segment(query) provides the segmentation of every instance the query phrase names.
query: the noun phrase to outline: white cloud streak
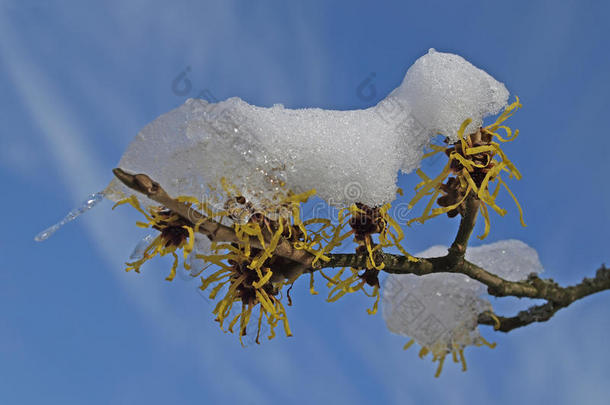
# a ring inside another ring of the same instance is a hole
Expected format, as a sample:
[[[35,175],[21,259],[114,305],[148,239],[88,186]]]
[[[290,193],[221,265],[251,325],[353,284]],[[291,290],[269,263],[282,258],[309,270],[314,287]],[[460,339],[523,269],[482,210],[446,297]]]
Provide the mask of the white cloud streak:
[[[270,348],[271,352],[248,355],[251,366],[253,361],[259,362],[261,375],[254,375],[230,360],[235,357],[233,352],[218,352],[226,345],[215,344],[221,339],[232,339],[214,329],[214,335],[205,342],[193,342],[193,336],[200,336],[204,332],[196,325],[187,324],[183,317],[175,311],[164,296],[159,280],[143,277],[134,282],[120,271],[113,271],[118,284],[132,299],[141,314],[163,339],[193,348],[205,375],[206,390],[215,391],[216,396],[246,403],[264,403],[268,399],[263,387],[257,380],[269,381],[271,387],[276,386],[285,398],[307,395],[309,390],[307,381],[321,383],[330,372],[335,375],[333,382],[336,392],[319,392],[320,398],[332,398],[335,393],[342,393],[337,399],[355,404],[359,402],[353,393],[348,380],[342,376],[341,366],[331,355],[326,343],[314,332],[304,332],[299,338],[304,340],[308,350],[317,351],[315,357],[325,362],[325,372],[314,376],[308,375],[295,366],[302,351],[294,353],[294,345],[284,344]],[[8,20],[0,15],[0,51],[5,69],[23,104],[39,131],[39,136],[61,176],[66,193],[75,204],[92,192],[104,187],[108,180],[108,170],[84,136],[86,125],[73,113],[78,110],[76,103],[63,97],[57,85],[42,69]],[[92,215],[82,222],[86,228],[93,244],[110,269],[122,269],[124,260],[117,253],[125,250],[125,246],[134,243],[125,236],[132,234],[127,215],[115,211],[112,215]],[[124,107],[105,105],[96,106],[115,121],[120,123],[125,116]],[[80,82],[82,91],[95,90],[96,84],[87,85],[86,75]],[[226,24],[236,26],[233,15],[226,14]],[[223,358],[227,360],[220,365],[209,360]],[[225,384],[210,384],[211,381],[226,381]],[[100,99],[110,100],[111,96],[107,94]],[[233,342],[234,350],[242,350]],[[135,22],[129,19],[125,24]]]
[[[83,128],[70,111],[68,104],[57,91],[53,84],[23,50],[27,49],[13,33],[9,21],[0,21],[0,51],[3,56],[4,64],[13,84],[40,131],[41,140],[46,144],[65,183],[66,191],[75,203],[108,181],[102,173],[107,172],[100,163],[94,152],[83,140]],[[179,315],[171,311],[161,295],[159,284],[143,278],[137,283],[128,282],[123,273],[113,272],[118,275],[117,283],[128,292],[143,315],[154,325],[163,320],[162,330],[168,331],[180,341],[186,342],[192,331],[192,326],[182,323]],[[114,212],[111,225],[102,217],[96,217],[84,222],[93,244],[111,269],[123,268],[123,259],[117,256],[117,252],[124,250],[123,246],[133,243],[120,236],[130,234],[126,225],[129,221],[125,215]],[[207,360],[200,363],[206,366],[211,374],[224,374],[221,378],[233,381],[240,389],[233,391],[232,396],[238,400],[262,402],[265,397],[250,379],[229,363],[221,368],[215,367]],[[199,350],[202,358],[210,358],[214,349],[211,345],[197,344],[193,347]]]

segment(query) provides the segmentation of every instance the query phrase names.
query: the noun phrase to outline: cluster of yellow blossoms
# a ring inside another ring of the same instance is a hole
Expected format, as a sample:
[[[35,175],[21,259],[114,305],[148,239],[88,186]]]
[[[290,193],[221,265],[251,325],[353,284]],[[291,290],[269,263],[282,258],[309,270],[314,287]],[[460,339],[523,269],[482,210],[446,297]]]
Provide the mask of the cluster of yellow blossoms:
[[[191,271],[187,259],[190,254],[212,266],[193,273],[201,278],[201,290],[209,290],[209,298],[215,300],[220,296],[213,311],[221,328],[232,333],[238,324],[240,343],[245,335],[254,311],[256,318],[256,343],[260,343],[260,333],[263,320],[270,326],[269,340],[276,336],[275,329],[281,321],[286,336],[292,336],[283,299],[283,286],[292,285],[304,272],[310,274],[310,292],[315,295],[313,268],[331,260],[329,254],[353,235],[359,246],[359,252],[367,257],[367,270],[350,269],[350,275],[343,279],[346,268],[339,269],[332,278],[320,272],[328,281],[329,292],[328,301],[334,302],[346,294],[362,290],[367,295],[376,299],[368,314],[376,313],[380,295],[377,274],[385,265],[377,258],[382,248],[393,246],[415,261],[399,244],[404,236],[399,224],[388,215],[390,204],[374,209],[358,204],[339,210],[337,221],[324,218],[301,219],[301,205],[315,194],[315,190],[299,194],[283,191],[275,204],[267,204],[265,210],[257,210],[231,185],[223,179],[220,190],[225,201],[223,211],[213,210],[211,205],[192,197],[178,197],[177,200],[204,214],[205,218],[220,223],[232,223],[235,241],[212,241],[210,255],[194,252],[194,240],[202,221],[194,223],[162,207],[150,206],[144,210],[134,195],[120,201],[115,205],[130,204],[145,216],[148,222],[137,222],[138,226],[158,230],[159,234],[145,249],[141,258],[127,264],[126,270],[139,272],[144,263],[156,256],[173,255],[174,261],[167,281],[175,277],[179,261],[178,251],[182,250],[184,268]],[[287,242],[296,250],[304,250],[312,255],[311,265],[306,266],[275,253],[279,243]],[[375,243],[371,236],[374,232],[379,234],[379,243]],[[235,304],[241,305],[236,315],[232,311]],[[288,289],[286,293],[287,304],[292,305]],[[365,285],[372,286],[372,291],[365,290]]]
[[[124,199],[115,205],[130,204],[145,216],[147,222],[138,222],[137,226],[156,229],[160,233],[145,250],[141,258],[127,264],[126,270],[140,271],[141,266],[153,257],[171,254],[174,260],[167,280],[171,281],[176,275],[181,250],[185,269],[190,270],[187,259],[191,254],[211,265],[193,274],[201,278],[200,290],[209,290],[209,299],[217,300],[213,312],[222,330],[233,332],[237,325],[240,343],[247,332],[254,312],[257,344],[259,342],[263,319],[270,327],[269,340],[276,336],[275,329],[281,322],[286,336],[292,336],[283,299],[283,286],[290,285],[305,272],[310,274],[310,292],[314,295],[314,270],[331,261],[330,253],[352,236],[357,245],[356,254],[366,258],[366,269],[341,268],[332,276],[319,272],[327,281],[329,302],[334,302],[346,294],[360,291],[376,300],[368,314],[377,313],[380,295],[378,273],[385,268],[382,254],[384,249],[394,248],[412,261],[418,261],[400,245],[404,235],[401,227],[388,213],[391,207],[389,203],[377,208],[356,203],[340,210],[335,221],[325,218],[302,220],[301,205],[315,194],[315,190],[299,194],[283,190],[266,209],[257,209],[242,196],[238,189],[223,179],[221,187],[212,189],[225,201],[223,210],[213,210],[211,205],[189,196],[176,199],[203,214],[206,220],[231,224],[235,237],[233,241],[212,241],[210,255],[193,252],[196,235],[202,222],[194,223],[162,207],[150,206],[143,209],[135,195]],[[503,142],[512,141],[519,133],[501,124],[521,106],[518,99],[498,117],[494,124],[479,129],[476,133],[465,136],[464,131],[471,121],[465,120],[458,133],[459,141],[446,147],[432,146],[434,150],[424,158],[443,152],[448,156],[448,162],[438,176],[431,178],[418,169],[422,182],[416,186],[416,194],[409,203],[410,207],[426,196],[431,196],[421,216],[411,220],[420,222],[444,214],[451,216],[463,213],[464,202],[470,195],[481,200],[480,211],[485,220],[485,230],[481,239],[488,235],[490,224],[488,206],[502,216],[507,212],[495,204],[499,189],[503,185],[515,200],[523,221],[521,207],[500,175],[503,170],[518,180],[522,176],[493,139]],[[463,348],[457,347],[436,350],[432,347],[421,347],[420,358],[432,351],[439,364],[438,375],[446,355],[451,353],[455,362],[461,361],[465,368]],[[313,258],[308,266],[275,253],[279,243],[289,243],[293,249],[309,252]],[[288,304],[292,305],[288,288],[285,295]],[[495,191],[489,192],[489,185],[496,182]],[[508,134],[507,138],[499,135],[500,128]],[[432,209],[435,200],[440,207]],[[481,344],[491,345],[481,338]],[[236,304],[241,306],[232,312]],[[413,339],[404,348],[413,344]]]
[[[464,202],[469,196],[473,195],[480,200],[480,211],[485,221],[485,230],[479,238],[483,239],[488,235],[490,228],[489,207],[503,217],[507,211],[497,205],[496,201],[501,185],[505,188],[514,200],[519,211],[521,224],[525,226],[522,209],[518,201],[501,176],[503,171],[508,173],[510,178],[521,179],[521,174],[502,150],[499,143],[493,141],[494,137],[500,142],[508,142],[513,140],[518,136],[519,130],[513,131],[502,123],[512,115],[521,106],[518,97],[515,102],[509,105],[502,113],[493,124],[479,129],[476,133],[465,136],[464,131],[471,121],[470,119],[465,120],[458,132],[459,141],[447,147],[432,145],[433,151],[425,155],[424,158],[432,156],[438,153],[445,153],[448,157],[448,161],[440,174],[433,178],[428,177],[422,170],[418,168],[417,173],[422,180],[416,187],[416,194],[409,203],[410,208],[425,196],[432,195],[422,215],[409,221],[408,225],[415,221],[422,223],[426,220],[446,213],[450,217],[463,213]],[[498,130],[506,131],[506,137],[499,135]],[[492,183],[496,184],[493,192],[489,190]],[[440,207],[432,209],[435,200]],[[444,195],[437,199],[440,193]]]

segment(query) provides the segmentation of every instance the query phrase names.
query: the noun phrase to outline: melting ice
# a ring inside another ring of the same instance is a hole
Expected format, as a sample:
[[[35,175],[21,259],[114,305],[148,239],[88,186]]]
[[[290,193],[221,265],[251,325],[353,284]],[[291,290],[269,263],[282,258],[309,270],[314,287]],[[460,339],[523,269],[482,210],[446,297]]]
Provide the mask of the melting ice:
[[[376,105],[364,110],[337,111],[315,108],[289,109],[277,104],[270,108],[253,106],[238,98],[233,98],[217,103],[209,103],[203,100],[190,99],[183,105],[155,119],[138,133],[121,158],[118,167],[131,172],[145,173],[158,182],[173,196],[186,195],[203,199],[210,185],[217,185],[223,176],[255,206],[274,199],[281,183],[296,193],[316,189],[318,195],[331,205],[343,206],[358,202],[373,206],[392,201],[396,195],[396,182],[399,171],[410,172],[419,166],[425,146],[439,133],[455,140],[457,130],[465,119],[472,118],[471,130],[480,125],[485,116],[498,113],[507,103],[508,92],[503,84],[459,56],[431,50],[409,68],[403,81],[393,92]],[[36,236],[37,241],[45,240],[60,227],[90,209],[104,197],[115,201],[133,192],[115,179],[104,192],[94,194],[80,207],[70,212],[63,220]],[[154,203],[139,194],[140,202],[146,206]]]
[[[485,116],[498,113],[507,103],[508,92],[503,84],[457,55],[430,50],[409,68],[401,85],[377,105],[363,110],[336,111],[316,108],[290,109],[277,105],[269,108],[253,106],[238,98],[233,98],[217,103],[208,103],[202,100],[190,99],[182,106],[161,116],[142,129],[126,150],[118,165],[128,171],[145,173],[163,185],[171,195],[191,195],[199,197],[205,193],[206,184],[217,184],[222,176],[238,187],[246,198],[253,202],[273,195],[279,183],[285,182],[288,188],[297,192],[316,189],[318,195],[330,204],[341,206],[357,202],[377,206],[395,199],[397,176],[400,170],[408,173],[419,166],[425,146],[439,133],[455,140],[458,128],[466,118],[473,119],[470,130],[479,126]],[[109,197],[116,199],[128,192],[119,181],[111,183]]]
[[[386,279],[382,293],[382,313],[388,329],[395,333],[413,338],[422,346],[452,347],[453,343],[462,347],[476,343],[479,336],[477,318],[480,313],[491,308],[490,302],[481,296],[487,291],[485,285],[462,274],[440,273],[422,276],[390,274]],[[531,273],[538,274],[543,270],[537,252],[526,244],[518,240],[505,240],[477,247],[468,247],[465,258],[490,272],[510,281],[518,281],[526,278]],[[435,257],[447,255],[447,246],[434,246],[417,254],[417,257]]]
[[[80,206],[70,211],[62,220],[48,228],[44,230],[35,236],[35,241],[41,242],[47,239],[57,231],[61,227],[69,222],[70,222],[91,209],[101,202],[105,196],[105,192],[101,191],[90,195]]]

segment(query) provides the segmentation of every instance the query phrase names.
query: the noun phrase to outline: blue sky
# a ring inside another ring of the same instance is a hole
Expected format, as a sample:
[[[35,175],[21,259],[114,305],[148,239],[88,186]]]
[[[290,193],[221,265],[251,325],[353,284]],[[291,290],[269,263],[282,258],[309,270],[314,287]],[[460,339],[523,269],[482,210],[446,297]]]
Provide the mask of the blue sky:
[[[482,333],[499,347],[467,349],[468,373],[448,363],[440,379],[434,379],[434,364],[417,358],[417,350],[401,351],[405,339],[389,334],[380,315],[369,317],[364,310],[370,303],[363,297],[348,297],[332,305],[308,295],[306,283],[294,285],[295,304],[289,311],[294,338],[278,338],[257,347],[241,348],[234,336],[223,334],[212,320],[210,304],[197,293],[197,282],[182,277],[168,284],[163,263],[147,266],[141,275],[123,272],[123,263],[142,234],[133,225],[138,216],[126,209],[111,211],[107,202],[40,245],[32,236],[111,181],[111,169],[140,127],[204,90],[221,100],[234,95],[261,106],[283,103],[286,107],[365,108],[379,101],[400,83],[408,67],[429,48],[458,53],[502,81],[525,105],[510,122],[522,131],[519,139],[505,148],[525,177],[512,185],[526,211],[527,228],[521,228],[513,208],[505,218],[494,217],[489,242],[515,237],[538,249],[547,276],[563,283],[575,283],[609,260],[610,196],[607,175],[610,56],[607,52],[609,5],[587,1],[537,2],[290,2],[121,2],[20,1],[0,0],[0,173],[5,231],[0,233],[0,403],[241,403],[440,403],[445,404],[538,402],[603,404],[610,395],[608,292],[588,298],[557,314],[551,322],[500,335],[486,328]],[[440,219],[407,230],[407,248],[415,253],[431,245],[450,243],[456,222]],[[363,101],[355,89],[374,71],[375,100]],[[188,67],[191,89],[182,96],[172,91],[172,81]],[[509,314],[529,303],[491,301]],[[408,191],[415,182],[411,176],[402,176],[398,182]],[[500,202],[512,208],[508,198]]]

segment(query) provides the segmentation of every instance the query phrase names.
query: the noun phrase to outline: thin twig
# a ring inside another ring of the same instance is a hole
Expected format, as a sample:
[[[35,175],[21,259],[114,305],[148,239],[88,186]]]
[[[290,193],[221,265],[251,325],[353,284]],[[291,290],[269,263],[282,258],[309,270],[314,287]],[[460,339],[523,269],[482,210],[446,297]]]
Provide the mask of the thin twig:
[[[465,202],[465,211],[460,222],[459,228],[453,243],[449,249],[449,255],[457,261],[464,258],[467,246],[476,222],[476,220],[481,202],[475,195],[469,195]]]
[[[596,276],[592,279],[586,278],[580,283],[576,285],[564,288],[569,298],[563,302],[556,302],[550,301],[544,304],[531,307],[527,310],[521,311],[516,315],[512,317],[497,316],[492,314],[487,311],[479,315],[478,323],[485,325],[493,325],[495,329],[503,332],[507,332],[537,322],[543,322],[549,320],[557,311],[568,306],[574,302],[595,293],[610,289],[610,270],[603,265],[596,271]]]

